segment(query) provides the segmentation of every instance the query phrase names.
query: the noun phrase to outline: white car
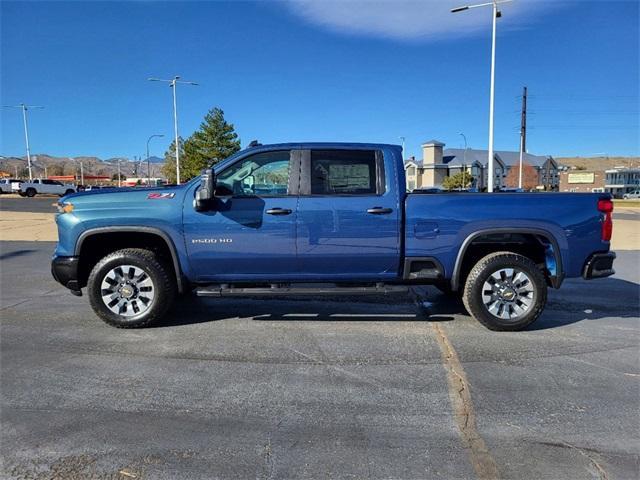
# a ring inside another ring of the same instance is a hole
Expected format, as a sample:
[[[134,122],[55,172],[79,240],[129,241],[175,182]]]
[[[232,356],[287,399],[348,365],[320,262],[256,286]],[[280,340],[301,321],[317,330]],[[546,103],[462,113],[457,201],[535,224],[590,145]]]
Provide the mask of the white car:
[[[64,184],[56,180],[42,179],[36,179],[31,182],[20,182],[18,193],[22,196],[33,197],[37,194],[53,194],[61,196],[76,192],[76,186],[72,184]]]
[[[624,194],[623,197],[623,199],[639,199],[640,197],[640,189],[636,190],[634,190]]]
[[[11,179],[0,179],[0,193],[10,193],[17,192],[17,191],[19,187],[19,180]]]

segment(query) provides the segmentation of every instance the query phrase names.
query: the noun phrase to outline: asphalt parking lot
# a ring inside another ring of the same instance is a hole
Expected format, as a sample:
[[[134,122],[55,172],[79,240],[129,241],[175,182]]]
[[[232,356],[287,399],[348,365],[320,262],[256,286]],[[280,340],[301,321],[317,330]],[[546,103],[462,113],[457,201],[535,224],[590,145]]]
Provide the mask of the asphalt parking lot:
[[[466,315],[462,307],[428,288],[425,295],[433,304],[430,317],[421,313],[407,296],[370,299],[289,300],[187,299],[178,303],[164,323],[156,328],[126,331],[107,327],[92,314],[86,298],[75,298],[50,278],[49,264],[52,242],[0,242],[0,357],[2,478],[32,479],[223,478],[391,478],[636,479],[640,471],[640,251],[619,251],[615,277],[595,281],[567,280],[560,291],[551,291],[547,311],[527,332],[491,333]]]

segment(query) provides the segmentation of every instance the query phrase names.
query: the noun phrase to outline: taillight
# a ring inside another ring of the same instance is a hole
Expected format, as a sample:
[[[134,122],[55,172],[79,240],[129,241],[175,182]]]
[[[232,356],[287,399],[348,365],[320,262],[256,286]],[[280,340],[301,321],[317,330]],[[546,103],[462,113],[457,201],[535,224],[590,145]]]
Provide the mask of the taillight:
[[[612,236],[612,230],[613,226],[612,217],[613,207],[613,203],[611,199],[600,199],[598,202],[598,210],[606,215],[602,222],[601,229],[601,239],[604,241],[610,241]]]

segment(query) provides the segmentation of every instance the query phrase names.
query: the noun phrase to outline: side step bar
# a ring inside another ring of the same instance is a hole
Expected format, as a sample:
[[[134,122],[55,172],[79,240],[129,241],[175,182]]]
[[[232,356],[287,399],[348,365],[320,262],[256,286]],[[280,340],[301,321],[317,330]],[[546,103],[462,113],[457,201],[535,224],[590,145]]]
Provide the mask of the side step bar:
[[[358,295],[404,293],[408,291],[408,287],[401,285],[388,285],[383,283],[379,283],[374,286],[307,286],[292,284],[273,284],[269,287],[236,287],[226,284],[212,286],[202,287],[195,290],[196,295],[202,297],[250,296],[279,296],[283,295],[287,296],[300,295]]]

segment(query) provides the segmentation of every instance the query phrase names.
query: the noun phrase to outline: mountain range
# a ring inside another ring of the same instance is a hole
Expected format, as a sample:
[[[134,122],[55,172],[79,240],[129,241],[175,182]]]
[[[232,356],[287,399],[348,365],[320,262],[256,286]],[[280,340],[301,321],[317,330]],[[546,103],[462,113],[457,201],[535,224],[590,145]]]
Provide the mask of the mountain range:
[[[33,177],[40,177],[56,175],[79,175],[81,166],[84,174],[106,176],[112,177],[118,173],[118,164],[120,164],[120,170],[122,177],[147,176],[147,159],[135,160],[123,157],[118,157],[103,159],[93,156],[57,157],[46,154],[31,154],[32,172]],[[0,171],[5,172],[13,176],[23,177],[27,175],[27,161],[26,156],[20,157],[12,157],[0,156]],[[158,176],[165,159],[155,156],[150,156],[149,161],[152,176]]]

